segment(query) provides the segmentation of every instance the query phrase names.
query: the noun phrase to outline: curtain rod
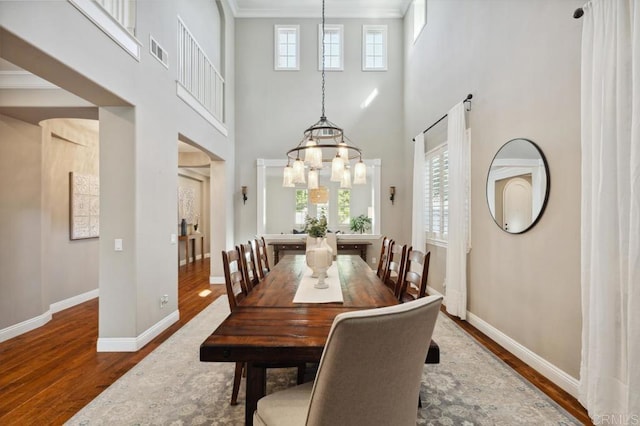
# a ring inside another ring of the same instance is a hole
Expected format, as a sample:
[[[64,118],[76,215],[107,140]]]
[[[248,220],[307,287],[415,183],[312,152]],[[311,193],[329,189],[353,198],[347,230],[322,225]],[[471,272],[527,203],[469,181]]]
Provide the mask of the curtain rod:
[[[422,132],[423,134],[430,130],[432,128],[449,115],[447,114],[445,114],[430,126]],[[465,103],[469,102],[468,103],[470,104],[473,96],[472,94],[468,94],[466,98],[462,101]],[[415,142],[415,138],[414,138],[411,140]],[[470,110],[469,108],[468,111]]]
[[[573,16],[573,18],[577,19],[581,18],[584,14],[584,12],[583,8],[578,8],[574,11]]]

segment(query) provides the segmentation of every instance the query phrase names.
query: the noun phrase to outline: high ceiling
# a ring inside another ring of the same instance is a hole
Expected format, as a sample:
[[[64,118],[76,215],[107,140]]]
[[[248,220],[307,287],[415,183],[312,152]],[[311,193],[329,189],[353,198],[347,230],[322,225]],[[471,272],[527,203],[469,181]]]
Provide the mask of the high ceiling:
[[[235,16],[240,17],[276,17],[317,18],[321,16],[322,0],[229,0]],[[331,18],[396,18],[403,17],[412,0],[325,0],[325,16]]]

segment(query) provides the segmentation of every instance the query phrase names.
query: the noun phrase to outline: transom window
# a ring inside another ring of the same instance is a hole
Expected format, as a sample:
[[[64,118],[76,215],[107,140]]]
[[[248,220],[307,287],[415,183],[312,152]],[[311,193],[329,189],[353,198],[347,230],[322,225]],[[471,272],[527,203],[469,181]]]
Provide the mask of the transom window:
[[[275,25],[274,30],[274,38],[275,42],[274,53],[275,51],[274,66],[275,70],[299,70],[299,25]]]
[[[387,70],[387,25],[363,25],[362,65],[362,70],[377,70],[382,71]]]
[[[318,69],[322,70],[323,46],[324,41],[324,68],[326,70],[343,70],[343,25],[329,25],[325,24],[324,40],[322,36],[322,26],[318,25],[319,33],[319,50],[318,55],[319,59],[318,64]]]

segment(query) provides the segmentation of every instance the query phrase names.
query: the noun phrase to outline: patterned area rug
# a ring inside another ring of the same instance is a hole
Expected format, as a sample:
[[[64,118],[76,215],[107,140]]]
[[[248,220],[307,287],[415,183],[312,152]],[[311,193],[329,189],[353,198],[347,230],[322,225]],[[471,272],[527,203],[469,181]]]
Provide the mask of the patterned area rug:
[[[199,345],[229,313],[227,298],[222,296],[214,302],[69,420],[68,425],[242,425],[244,421],[244,380],[241,386],[239,405],[233,407],[229,405],[234,369],[233,363],[203,363],[199,361]],[[486,350],[444,315],[440,314],[434,335],[441,349],[441,364],[424,366],[422,392],[423,408],[418,411],[417,425],[579,425],[577,421],[554,402],[527,382],[500,360]],[[295,385],[296,369],[268,369],[267,393]]]

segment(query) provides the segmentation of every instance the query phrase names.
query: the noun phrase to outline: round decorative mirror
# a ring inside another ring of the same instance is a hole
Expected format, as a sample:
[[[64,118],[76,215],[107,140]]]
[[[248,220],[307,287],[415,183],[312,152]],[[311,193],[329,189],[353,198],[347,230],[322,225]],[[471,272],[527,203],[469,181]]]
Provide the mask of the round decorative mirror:
[[[506,232],[514,234],[524,233],[534,226],[540,218],[546,206],[549,194],[550,182],[548,166],[545,156],[536,144],[526,139],[512,139],[499,149],[492,162],[488,172],[486,194],[490,212],[497,225]]]

